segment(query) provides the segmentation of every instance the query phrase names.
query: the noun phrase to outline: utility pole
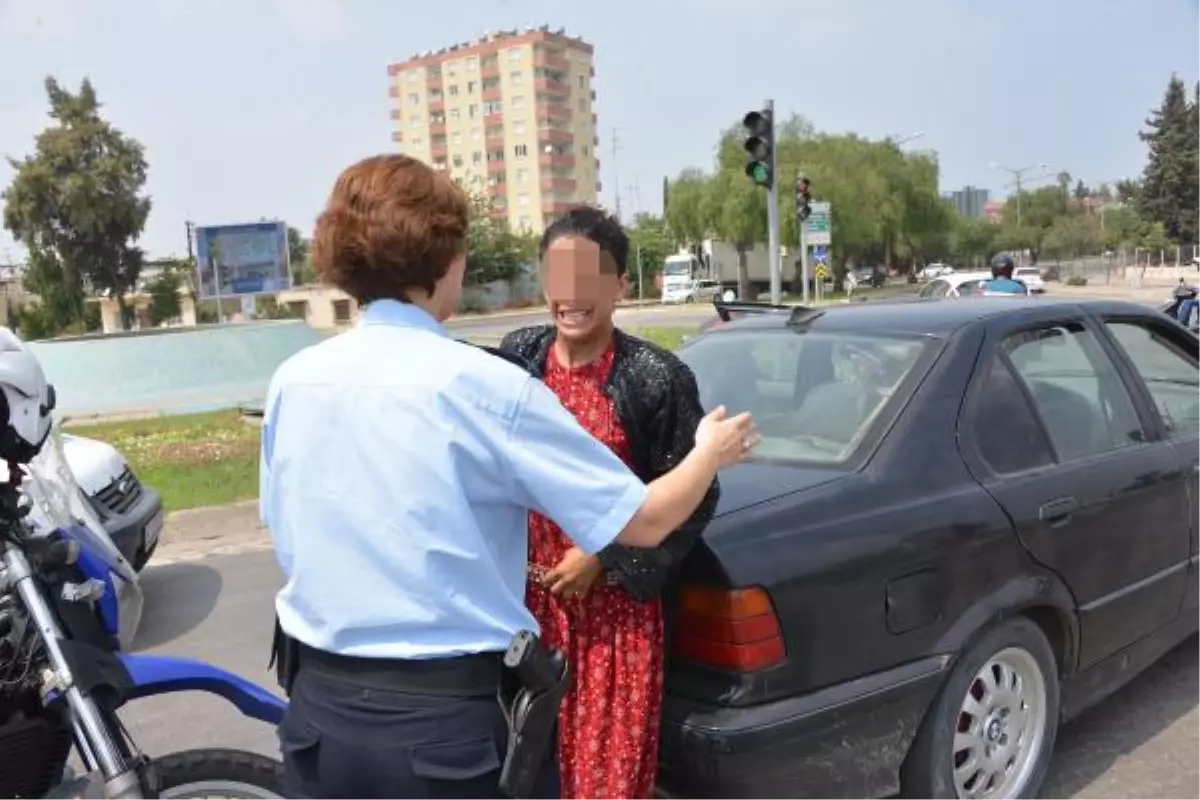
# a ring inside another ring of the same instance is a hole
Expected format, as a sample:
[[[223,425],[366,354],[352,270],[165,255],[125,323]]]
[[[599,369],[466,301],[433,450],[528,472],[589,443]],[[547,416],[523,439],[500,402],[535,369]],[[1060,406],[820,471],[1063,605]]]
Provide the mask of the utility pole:
[[[617,155],[619,147],[618,136],[618,129],[613,127],[612,132],[611,152],[613,163],[613,181],[615,197],[615,214],[619,222],[621,219],[621,198],[619,173]]]
[[[778,179],[773,179],[769,187],[768,196],[768,237],[770,280],[770,302],[774,305],[780,305],[782,301],[782,275],[780,230],[778,208]],[[775,136],[774,123],[774,101],[768,98],[764,104],[770,115],[772,128],[771,132],[770,165],[772,176],[777,176],[777,149],[774,145]]]
[[[992,167],[1010,173],[1014,178],[1014,185],[1016,189],[1016,212],[1017,216],[1016,223],[1019,228],[1021,219],[1021,205],[1022,185],[1025,174],[1034,169],[1046,169],[1047,165],[1043,163],[1028,165],[1018,168],[1007,167],[993,163]]]

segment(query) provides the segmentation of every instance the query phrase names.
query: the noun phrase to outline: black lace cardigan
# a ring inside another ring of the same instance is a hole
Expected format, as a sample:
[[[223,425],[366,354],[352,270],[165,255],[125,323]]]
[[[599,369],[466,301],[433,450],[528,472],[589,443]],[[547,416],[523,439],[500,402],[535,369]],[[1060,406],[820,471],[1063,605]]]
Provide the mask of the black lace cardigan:
[[[654,344],[616,329],[612,370],[606,388],[631,446],[634,472],[647,484],[671,470],[693,449],[695,429],[704,415],[693,373],[677,356]],[[660,595],[677,566],[692,547],[712,517],[720,494],[716,479],[695,513],[656,549],[629,548],[614,543],[597,554],[611,582],[622,586],[639,600],[647,601]],[[553,325],[521,328],[505,336],[498,349],[522,358],[536,377],[543,377],[548,352],[556,337]]]

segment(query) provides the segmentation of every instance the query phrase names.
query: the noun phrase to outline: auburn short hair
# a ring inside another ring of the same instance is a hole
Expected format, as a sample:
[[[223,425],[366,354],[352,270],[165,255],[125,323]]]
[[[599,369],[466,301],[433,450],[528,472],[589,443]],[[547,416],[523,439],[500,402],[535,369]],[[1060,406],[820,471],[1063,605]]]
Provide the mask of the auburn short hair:
[[[345,169],[337,179],[326,206],[317,221],[312,244],[313,266],[323,281],[344,290],[362,305],[378,299],[393,299],[408,302],[407,291],[420,288],[431,294],[454,260],[465,252],[469,210],[466,194],[445,175],[408,156],[391,154],[369,157]]]

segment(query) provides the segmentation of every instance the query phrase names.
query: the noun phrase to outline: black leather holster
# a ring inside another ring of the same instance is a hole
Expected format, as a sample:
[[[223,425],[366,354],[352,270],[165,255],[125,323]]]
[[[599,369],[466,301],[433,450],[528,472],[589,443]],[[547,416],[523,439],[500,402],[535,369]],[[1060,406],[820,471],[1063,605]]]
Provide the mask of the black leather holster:
[[[557,722],[561,703],[570,683],[570,670],[561,652],[545,647],[531,631],[520,631],[514,637],[504,657],[504,673],[500,685],[499,699],[508,724],[508,743],[499,783],[500,790],[511,798],[529,798],[548,755],[556,745]]]
[[[271,652],[268,668],[275,667],[277,680],[279,685],[289,697],[299,666],[299,643],[284,632],[276,615]]]

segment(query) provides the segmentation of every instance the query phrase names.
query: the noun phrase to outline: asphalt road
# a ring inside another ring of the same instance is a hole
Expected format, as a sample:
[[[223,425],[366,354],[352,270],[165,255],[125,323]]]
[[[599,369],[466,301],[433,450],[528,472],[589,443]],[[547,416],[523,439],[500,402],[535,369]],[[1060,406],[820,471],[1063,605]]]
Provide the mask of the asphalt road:
[[[1192,638],[1111,698],[1062,729],[1045,796],[1093,798],[1194,798],[1200,796],[1198,689],[1200,678],[1197,639]],[[271,687],[276,686],[266,667],[273,623],[272,598],[281,581],[271,552],[259,551],[210,556],[147,568],[143,578],[147,607],[134,649],[203,659]],[[152,755],[198,746],[237,747],[278,755],[272,728],[242,718],[222,700],[199,694],[137,701],[122,714],[142,747]]]

